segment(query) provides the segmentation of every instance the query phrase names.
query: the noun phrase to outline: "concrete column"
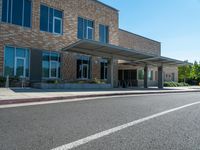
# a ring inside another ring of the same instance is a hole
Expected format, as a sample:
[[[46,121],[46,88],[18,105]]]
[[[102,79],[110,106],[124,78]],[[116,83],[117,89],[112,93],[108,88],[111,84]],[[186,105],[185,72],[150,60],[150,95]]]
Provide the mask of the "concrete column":
[[[144,88],[148,88],[148,67],[147,64],[144,68]]]
[[[114,58],[112,57],[110,61],[111,68],[111,72],[110,76],[111,80],[110,79],[111,83],[113,89],[114,87]]]
[[[159,66],[158,69],[158,87],[159,89],[163,89],[164,86],[162,85],[164,84],[163,79],[163,66]]]

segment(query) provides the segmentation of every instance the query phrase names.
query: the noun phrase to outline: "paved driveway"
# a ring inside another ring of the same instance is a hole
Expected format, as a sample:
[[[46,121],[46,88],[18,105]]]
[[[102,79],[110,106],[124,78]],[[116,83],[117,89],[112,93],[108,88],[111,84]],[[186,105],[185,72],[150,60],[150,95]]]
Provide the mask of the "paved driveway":
[[[74,148],[78,150],[110,150],[114,149],[118,150],[123,149],[131,150],[134,149],[138,150],[151,149],[153,150],[158,149],[186,149],[199,149],[200,141],[200,104],[195,102],[200,102],[200,93],[189,93],[183,94],[177,94],[149,95],[137,96],[117,97],[102,99],[97,99],[86,101],[73,102],[52,104],[32,106],[0,109],[0,150],[47,150],[71,143],[76,142]],[[137,120],[160,113],[175,108],[180,108],[180,109],[158,116],[153,117],[136,124],[100,138],[92,139],[82,145],[77,140],[83,139],[89,136],[118,127]],[[192,105],[184,108],[179,107],[192,103],[197,103]]]

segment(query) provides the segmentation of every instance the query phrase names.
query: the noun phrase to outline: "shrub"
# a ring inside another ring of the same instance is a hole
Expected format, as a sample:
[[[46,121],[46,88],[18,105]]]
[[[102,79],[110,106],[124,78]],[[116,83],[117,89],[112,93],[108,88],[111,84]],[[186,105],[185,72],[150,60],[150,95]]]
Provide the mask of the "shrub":
[[[59,80],[47,80],[46,83],[52,84],[56,84],[60,83]]]
[[[2,83],[2,84],[6,82],[6,78],[2,76],[0,76],[0,83]]]
[[[187,86],[191,86],[187,83],[181,82],[180,83],[176,82],[164,82],[164,86],[167,87],[178,87]]]

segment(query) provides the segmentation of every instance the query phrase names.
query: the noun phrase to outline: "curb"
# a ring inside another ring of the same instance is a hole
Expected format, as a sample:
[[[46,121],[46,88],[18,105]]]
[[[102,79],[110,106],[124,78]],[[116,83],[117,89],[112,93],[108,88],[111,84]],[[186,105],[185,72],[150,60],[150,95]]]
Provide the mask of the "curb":
[[[18,104],[25,103],[42,102],[43,102],[59,100],[67,100],[83,98],[91,98],[96,97],[115,96],[134,95],[138,95],[153,94],[157,94],[174,93],[193,93],[200,92],[200,90],[187,90],[183,91],[183,90],[181,91],[168,91],[156,92],[158,91],[154,92],[141,92],[125,93],[117,93],[101,94],[95,94],[87,95],[71,96],[65,96],[51,97],[35,98],[28,98],[18,99],[4,100],[0,100],[0,105]]]

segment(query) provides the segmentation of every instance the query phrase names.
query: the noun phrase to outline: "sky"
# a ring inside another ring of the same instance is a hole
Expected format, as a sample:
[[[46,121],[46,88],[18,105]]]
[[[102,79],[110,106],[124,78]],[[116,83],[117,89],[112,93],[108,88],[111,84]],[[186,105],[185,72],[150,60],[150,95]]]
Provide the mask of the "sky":
[[[200,61],[200,0],[99,0],[119,10],[119,27],[126,30],[155,40],[161,42],[161,55],[164,56],[181,60],[188,60],[189,62]]]

